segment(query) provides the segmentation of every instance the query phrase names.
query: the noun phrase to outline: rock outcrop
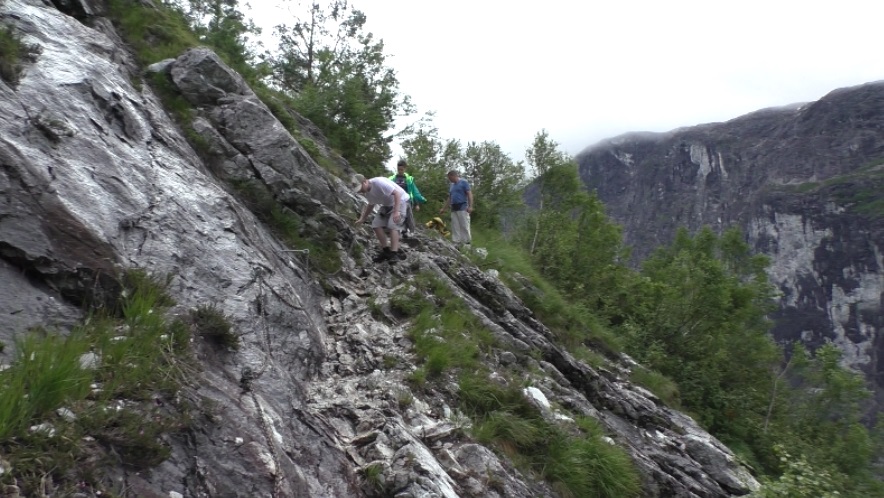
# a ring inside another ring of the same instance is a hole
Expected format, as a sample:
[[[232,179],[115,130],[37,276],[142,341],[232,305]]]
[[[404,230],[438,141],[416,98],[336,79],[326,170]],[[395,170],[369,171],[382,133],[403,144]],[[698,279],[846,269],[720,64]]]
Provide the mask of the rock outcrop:
[[[844,364],[865,374],[877,391],[878,402],[884,401],[884,257],[884,81],[833,91],[816,102],[762,110],[722,123],[713,123],[656,134],[628,134],[593,145],[577,156],[581,178],[588,187],[597,191],[612,218],[623,225],[626,242],[633,247],[636,264],[657,246],[670,243],[678,226],[694,230],[707,225],[718,231],[735,226],[742,228],[753,247],[771,258],[769,275],[782,294],[773,334],[779,342],[802,341],[813,349],[827,342],[836,343],[844,353]]]
[[[208,49],[196,48],[140,73],[95,2],[64,2],[69,15],[42,0],[5,0],[0,7],[0,19],[41,52],[26,66],[16,87],[0,81],[0,340],[6,345],[0,361],[10,361],[16,336],[37,325],[64,332],[83,317],[83,304],[120,290],[114,278],[122,268],[138,268],[169,277],[176,314],[210,303],[227,314],[242,343],[238,351],[216,355],[197,339],[193,344],[201,369],[190,394],[213,408],[181,437],[167,438],[171,456],[149,472],[114,467],[106,470],[125,496],[185,496],[355,497],[377,492],[365,481],[365,468],[380,468],[383,488],[396,497],[443,496],[521,497],[558,496],[550,486],[519,469],[502,454],[470,438],[452,386],[417,390],[407,381],[417,362],[405,323],[380,316],[393,295],[411,287],[414,274],[427,271],[443,282],[494,335],[496,346],[481,358],[489,370],[514,372],[532,386],[525,394],[563,425],[577,415],[596,418],[612,442],[626,450],[643,474],[643,496],[718,497],[745,495],[759,485],[731,452],[684,414],[668,408],[652,394],[626,380],[633,364],[624,358],[609,359],[604,367],[590,367],[556,345],[551,333],[494,274],[480,271],[445,241],[425,233],[409,244],[407,260],[395,266],[364,267],[355,247],[368,248],[373,243],[367,230],[352,225],[361,204],[340,179],[322,169],[243,81]],[[245,182],[299,217],[301,236],[322,241],[339,252],[342,269],[327,274],[315,266],[312,253],[284,245],[243,200],[236,186]],[[195,108],[190,132],[199,136],[197,153],[144,79],[162,77]],[[344,162],[337,164],[345,176],[353,172]]]

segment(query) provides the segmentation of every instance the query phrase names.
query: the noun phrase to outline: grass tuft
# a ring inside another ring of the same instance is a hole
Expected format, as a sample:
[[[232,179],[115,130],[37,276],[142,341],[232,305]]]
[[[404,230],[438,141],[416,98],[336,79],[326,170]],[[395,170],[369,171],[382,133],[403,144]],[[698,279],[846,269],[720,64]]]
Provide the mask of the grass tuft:
[[[662,400],[667,406],[677,409],[681,408],[680,395],[678,385],[673,381],[659,372],[641,367],[635,367],[630,374],[630,380],[634,383],[639,385],[647,389]]]
[[[39,46],[33,45],[29,45],[23,42],[20,37],[16,34],[11,26],[0,27],[0,77],[13,87],[18,85],[21,72],[25,61],[34,61],[40,52]]]
[[[238,335],[233,332],[232,327],[227,316],[213,305],[202,305],[190,311],[190,319],[195,329],[197,335],[205,339],[213,344],[227,349],[238,350],[240,345],[240,339]]]
[[[575,436],[544,419],[538,410],[525,397],[515,384],[504,386],[482,374],[461,375],[460,384],[461,408],[474,420],[472,435],[482,443],[493,445],[513,460],[516,464],[548,481],[563,496],[638,497],[641,491],[639,474],[628,455],[620,448],[609,444],[603,439],[599,425],[587,419],[578,419],[578,425],[582,430],[581,435]]]
[[[0,452],[9,463],[7,471],[0,476],[0,485],[17,485],[24,496],[41,496],[47,479],[53,483],[59,496],[73,495],[87,488],[94,494],[112,495],[113,483],[102,481],[103,466],[120,464],[133,468],[146,468],[156,465],[168,457],[169,452],[162,435],[181,430],[188,422],[187,409],[176,400],[178,392],[192,376],[194,368],[188,347],[189,338],[186,325],[165,319],[165,311],[174,303],[166,292],[167,281],[137,270],[128,272],[120,278],[122,290],[115,304],[92,314],[84,323],[64,334],[41,330],[30,331],[18,339],[15,358],[8,368],[0,372]]]

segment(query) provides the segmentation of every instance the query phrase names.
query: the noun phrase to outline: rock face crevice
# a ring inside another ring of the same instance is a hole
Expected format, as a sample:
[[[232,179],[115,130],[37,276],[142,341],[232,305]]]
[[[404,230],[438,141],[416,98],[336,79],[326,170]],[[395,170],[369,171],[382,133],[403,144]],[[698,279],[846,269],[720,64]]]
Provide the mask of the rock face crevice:
[[[734,226],[741,228],[755,248],[772,259],[768,274],[781,293],[779,310],[775,315],[774,337],[780,342],[801,341],[813,348],[831,341],[844,351],[844,364],[866,374],[875,387],[879,405],[884,398],[884,384],[881,378],[881,342],[884,295],[884,209],[884,81],[834,91],[815,102],[758,111],[729,121],[684,128],[661,134],[632,134],[606,140],[587,149],[577,156],[581,178],[588,187],[597,191],[612,218],[623,226],[626,242],[632,246],[636,264],[656,247],[670,243],[678,226],[694,231],[705,225],[719,232]]]
[[[74,291],[97,277],[135,268],[168,278],[176,316],[210,304],[225,313],[240,341],[239,350],[224,351],[196,336],[192,345],[199,368],[183,395],[200,407],[199,416],[185,433],[165,439],[172,455],[157,467],[139,472],[109,465],[106,477],[128,496],[206,496],[335,497],[375,496],[518,497],[558,496],[551,486],[519,469],[505,456],[469,437],[469,420],[459,412],[456,378],[417,390],[409,380],[418,362],[408,334],[410,324],[388,312],[391,297],[410,290],[417,273],[436,274],[495,337],[495,346],[480,359],[499,381],[531,384],[524,392],[549,419],[569,427],[568,415],[598,419],[611,443],[624,448],[642,472],[643,496],[721,497],[747,494],[759,484],[730,451],[685,415],[663,406],[656,397],[627,380],[632,363],[626,358],[611,358],[601,367],[587,366],[557,345],[552,334],[496,275],[480,271],[445,241],[425,232],[407,244],[407,260],[397,265],[365,266],[373,243],[371,231],[351,225],[362,205],[342,180],[321,168],[242,80],[210,51],[198,48],[151,66],[145,78],[162,77],[196,107],[194,119],[186,131],[198,152],[165,110],[149,84],[133,84],[127,51],[97,8],[85,24],[41,0],[7,0],[0,5],[0,20],[14,24],[27,42],[42,46],[41,56],[25,70],[16,89],[0,83],[0,138],[0,341],[5,344],[0,364],[14,357],[14,338],[39,325],[65,332],[84,315]],[[303,235],[330,234],[327,243],[339,253],[341,269],[329,274],[316,267],[305,248],[285,246],[240,197],[234,184],[249,181],[298,217]],[[41,109],[74,132],[51,138],[33,131],[22,109]],[[300,118],[302,136],[320,139],[313,126]],[[345,177],[354,171],[340,160],[334,165]],[[100,287],[113,294],[113,281]]]

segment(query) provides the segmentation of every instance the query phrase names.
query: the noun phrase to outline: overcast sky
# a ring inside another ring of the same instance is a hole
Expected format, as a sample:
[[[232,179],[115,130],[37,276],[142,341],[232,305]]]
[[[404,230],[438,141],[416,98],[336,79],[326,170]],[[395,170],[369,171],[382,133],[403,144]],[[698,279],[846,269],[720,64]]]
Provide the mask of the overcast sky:
[[[597,141],[631,131],[666,131],[680,127],[727,120],[762,108],[816,100],[835,89],[884,79],[884,0],[799,1],[785,0],[690,1],[686,0],[546,0],[542,1],[494,0],[351,0],[351,5],[367,14],[366,30],[384,40],[389,66],[396,70],[402,92],[410,96],[420,112],[433,111],[440,137],[472,141],[494,141],[515,160],[522,160],[536,133],[545,128],[564,151],[574,155]],[[261,6],[252,16],[267,31],[287,15],[276,0],[251,0]]]

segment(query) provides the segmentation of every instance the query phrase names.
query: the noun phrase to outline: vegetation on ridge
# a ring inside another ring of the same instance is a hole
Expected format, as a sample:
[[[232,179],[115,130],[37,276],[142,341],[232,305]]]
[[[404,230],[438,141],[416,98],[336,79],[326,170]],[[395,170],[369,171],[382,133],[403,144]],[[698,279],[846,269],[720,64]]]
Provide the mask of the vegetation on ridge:
[[[592,420],[581,418],[574,431],[569,432],[565,427],[548,421],[537,406],[527,399],[523,391],[533,381],[517,370],[496,369],[493,376],[478,358],[493,354],[493,350],[500,347],[491,334],[444,283],[430,273],[418,273],[410,285],[391,298],[389,308],[396,316],[410,318],[409,334],[421,365],[410,377],[417,389],[432,386],[444,390],[455,379],[459,388],[450,396],[457,401],[455,407],[471,419],[471,426],[466,432],[480,442],[488,445],[505,455],[525,472],[546,480],[564,496],[638,497],[641,490],[638,472],[624,449],[609,444],[599,424]]]

